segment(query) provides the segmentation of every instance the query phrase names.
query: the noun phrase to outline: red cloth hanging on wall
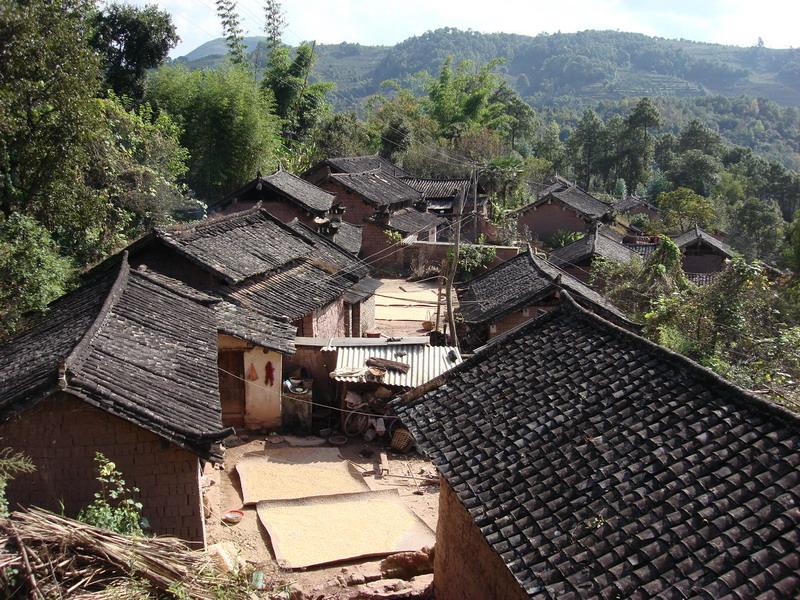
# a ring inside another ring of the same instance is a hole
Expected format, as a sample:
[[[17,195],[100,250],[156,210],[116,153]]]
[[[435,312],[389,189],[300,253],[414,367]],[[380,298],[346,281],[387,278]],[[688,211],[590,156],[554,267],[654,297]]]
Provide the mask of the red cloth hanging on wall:
[[[267,361],[265,369],[265,378],[264,382],[269,386],[274,386],[274,376],[275,370],[273,366],[271,361]]]

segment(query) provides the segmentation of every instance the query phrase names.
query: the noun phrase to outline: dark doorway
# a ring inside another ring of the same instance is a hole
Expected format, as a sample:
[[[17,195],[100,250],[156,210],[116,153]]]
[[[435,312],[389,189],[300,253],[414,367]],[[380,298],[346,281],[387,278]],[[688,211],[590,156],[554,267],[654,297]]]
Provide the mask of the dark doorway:
[[[244,427],[245,405],[245,392],[243,352],[239,350],[221,350],[218,357],[220,398],[222,410],[222,418],[224,426],[239,427]]]

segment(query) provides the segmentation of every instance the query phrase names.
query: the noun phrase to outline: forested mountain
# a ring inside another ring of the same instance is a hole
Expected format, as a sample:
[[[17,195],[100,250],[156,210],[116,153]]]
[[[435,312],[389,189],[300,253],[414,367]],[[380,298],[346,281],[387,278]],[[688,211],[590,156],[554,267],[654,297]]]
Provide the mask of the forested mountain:
[[[762,97],[792,106],[800,106],[800,49],[771,49],[758,45],[748,48],[651,37],[640,34],[610,31],[587,31],[576,33],[541,34],[535,37],[500,33],[490,34],[452,29],[440,29],[407,40],[392,47],[361,46],[357,44],[317,45],[317,72],[320,77],[337,84],[337,100],[340,108],[349,108],[357,100],[377,91],[386,79],[403,79],[420,71],[437,72],[448,55],[457,61],[467,59],[482,63],[501,57],[507,59],[503,69],[513,87],[524,97],[536,105],[549,102],[563,96],[593,99],[620,99],[635,96],[701,96],[713,94]],[[187,62],[191,66],[204,66],[223,60],[226,42],[221,38],[206,43],[178,60]],[[247,49],[252,53],[264,38],[245,38]]]

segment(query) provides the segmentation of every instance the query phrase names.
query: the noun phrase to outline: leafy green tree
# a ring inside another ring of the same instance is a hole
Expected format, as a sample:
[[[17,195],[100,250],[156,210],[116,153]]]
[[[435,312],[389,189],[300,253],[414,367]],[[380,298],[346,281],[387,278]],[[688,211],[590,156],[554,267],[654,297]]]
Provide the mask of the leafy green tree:
[[[9,218],[0,224],[0,338],[14,332],[21,323],[26,313],[43,311],[50,302],[65,292],[72,269],[70,262],[59,254],[59,250],[47,231],[32,218],[18,213],[12,213]]]
[[[604,154],[605,150],[603,146],[606,141],[604,124],[595,111],[591,110],[586,110],[576,128],[570,136],[567,143],[567,150],[573,170],[584,189],[590,189],[591,177],[596,174],[600,174],[599,164]]]
[[[332,88],[332,84],[323,82],[309,83],[309,77],[315,62],[314,46],[303,44],[297,49],[293,59],[287,47],[277,47],[272,49],[261,85],[263,90],[268,96],[273,105],[275,114],[283,120],[286,134],[294,138],[300,138],[308,133],[328,110],[328,105],[325,99],[326,95]]]
[[[563,143],[560,138],[560,128],[556,122],[552,121],[544,127],[534,144],[533,151],[535,156],[541,159],[548,161],[556,171],[560,171],[565,161],[566,151]]]
[[[161,10],[154,4],[140,8],[130,5],[113,3],[98,11],[93,20],[94,29],[90,42],[103,58],[104,65],[105,85],[119,95],[123,95],[138,100],[143,96],[146,71],[160,65],[179,41],[176,29],[168,12]]]
[[[368,130],[363,122],[359,120],[355,113],[334,113],[324,119],[315,129],[311,137],[316,152],[315,156],[318,161],[329,157],[354,156],[368,154],[371,149],[371,139]]]
[[[228,54],[232,63],[239,65],[244,65],[246,61],[246,55],[243,37],[243,32],[237,10],[237,4],[236,0],[216,0],[216,8],[218,17],[220,20],[228,49]]]
[[[699,194],[708,195],[717,183],[722,166],[718,159],[697,149],[691,149],[682,153],[673,161],[670,169],[667,174],[674,187],[688,187]]]
[[[786,237],[783,252],[783,262],[797,274],[800,274],[800,212],[798,212],[792,222],[786,226]]]
[[[643,148],[649,148],[648,132],[650,128],[657,128],[661,126],[662,120],[659,110],[649,97],[643,97],[637,104],[626,120],[628,126],[631,131],[641,131]]]
[[[413,132],[409,123],[405,120],[401,118],[395,118],[386,124],[381,133],[380,151],[380,155],[391,160],[407,151],[412,141]]]
[[[632,190],[636,189],[639,183],[644,180],[653,155],[653,146],[652,139],[648,138],[648,128],[660,126],[661,122],[660,114],[649,98],[642,98],[625,120],[624,132],[617,138],[618,155],[618,176],[624,178]]]
[[[499,105],[499,109],[506,118],[501,126],[501,132],[507,141],[512,152],[516,150],[519,143],[529,139],[536,130],[538,125],[538,120],[535,112],[531,106],[522,100],[517,92],[503,82],[492,94],[489,99],[490,105]]]
[[[681,187],[671,192],[665,192],[659,195],[657,202],[658,206],[662,209],[665,225],[672,230],[683,232],[696,225],[703,227],[707,226],[714,218],[714,207],[710,200],[685,187]]]
[[[758,259],[771,261],[776,255],[782,242],[784,222],[780,210],[774,201],[763,201],[756,198],[748,198],[733,213],[731,233],[731,242],[734,247],[745,255],[748,260]]]
[[[691,150],[695,150],[708,155],[716,155],[720,149],[721,140],[718,134],[711,130],[697,119],[692,119],[681,131],[678,142],[678,151],[682,153]]]
[[[278,124],[271,112],[269,103],[259,91],[246,71],[235,66],[215,70],[190,71],[180,66],[163,67],[153,74],[149,83],[147,98],[159,111],[165,111],[173,117],[182,130],[181,143],[191,155],[187,177],[190,188],[203,200],[212,200],[231,191],[253,177],[258,170],[265,172],[276,167],[279,142],[277,135]]]

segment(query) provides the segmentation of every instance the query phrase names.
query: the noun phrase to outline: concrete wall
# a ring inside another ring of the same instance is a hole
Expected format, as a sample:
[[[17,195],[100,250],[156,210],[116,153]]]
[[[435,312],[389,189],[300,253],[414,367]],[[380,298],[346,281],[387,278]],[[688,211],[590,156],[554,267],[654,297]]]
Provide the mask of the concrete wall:
[[[276,428],[281,426],[281,396],[282,372],[282,355],[273,351],[258,347],[244,351],[244,370],[246,382],[245,387],[245,426],[249,428]],[[271,363],[273,371],[272,385],[266,381],[266,369],[267,363]],[[258,378],[252,381],[248,378],[252,365],[255,369]]]
[[[436,600],[522,600],[528,598],[498,554],[492,549],[445,479],[441,478],[438,519],[434,560],[434,589]]]
[[[9,483],[8,498],[12,508],[19,504],[33,505],[59,512],[61,500],[67,515],[74,516],[93,500],[93,494],[99,489],[94,468],[94,453],[101,452],[117,465],[128,485],[139,488],[144,513],[153,533],[176,536],[191,542],[205,543],[205,535],[200,486],[200,464],[197,456],[129,422],[99,410],[68,394],[60,393],[50,397],[0,427],[3,448],[10,447],[29,456],[38,469],[34,473],[20,475]]]
[[[519,214],[517,222],[518,231],[523,235],[528,232],[539,240],[546,243],[557,231],[562,230],[574,232],[584,232],[588,230],[588,225],[582,216],[578,215],[574,209],[570,208],[559,202],[546,203],[546,202]]]

